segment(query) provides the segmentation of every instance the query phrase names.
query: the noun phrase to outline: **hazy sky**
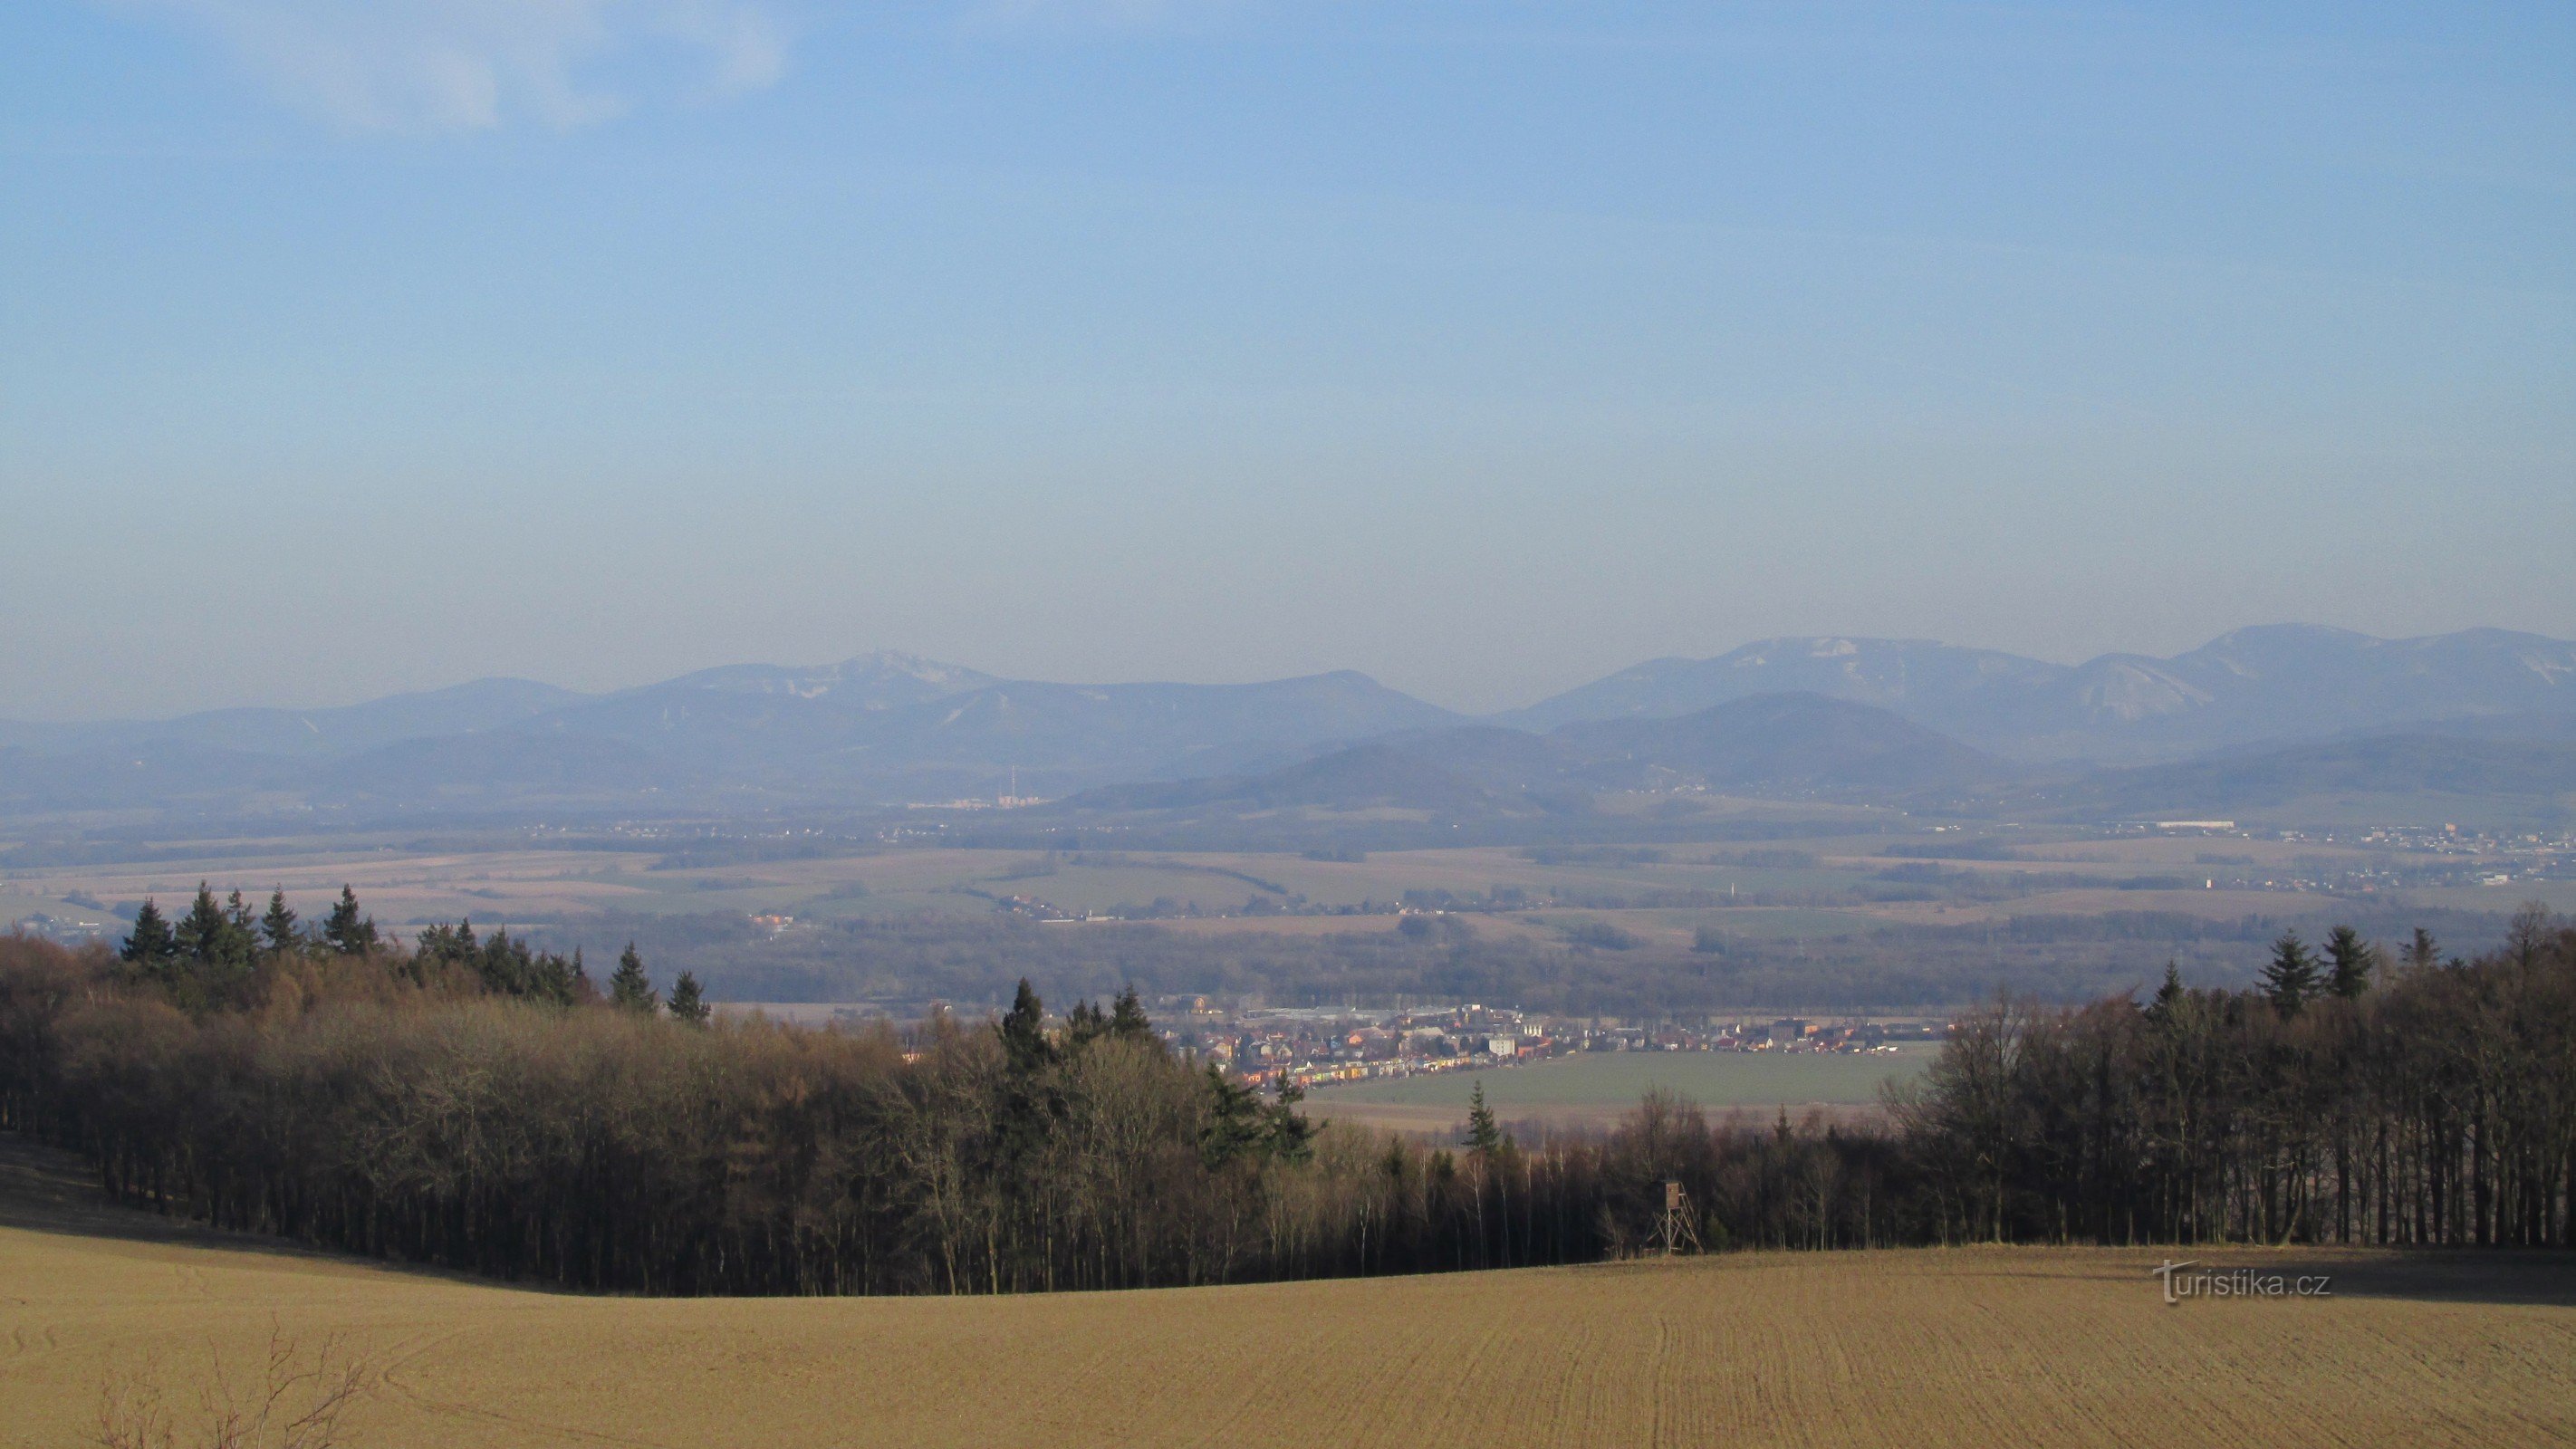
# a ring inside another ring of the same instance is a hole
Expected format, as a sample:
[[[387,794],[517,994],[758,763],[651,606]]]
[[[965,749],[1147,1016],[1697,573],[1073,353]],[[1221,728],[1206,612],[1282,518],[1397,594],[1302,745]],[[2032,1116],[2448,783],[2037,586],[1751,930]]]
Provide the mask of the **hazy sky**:
[[[793,0],[21,0],[0,25],[0,715],[52,718],[352,699],[500,673],[606,688],[727,661],[821,662],[885,645],[1039,678],[1243,680],[1349,666],[1459,708],[1514,705],[1642,659],[1798,632],[1929,636],[2070,660],[2115,647],[2169,653],[2241,623],[2307,619],[2395,635],[2491,624],[2576,636],[2576,8],[2568,5],[1885,5],[1116,0],[826,5]]]

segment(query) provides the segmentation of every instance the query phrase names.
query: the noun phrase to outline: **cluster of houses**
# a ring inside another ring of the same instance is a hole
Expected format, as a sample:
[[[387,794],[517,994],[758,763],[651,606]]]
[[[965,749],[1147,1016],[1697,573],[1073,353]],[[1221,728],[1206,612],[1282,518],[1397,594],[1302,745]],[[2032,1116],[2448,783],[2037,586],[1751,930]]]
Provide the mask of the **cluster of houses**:
[[[1329,1010],[1259,1009],[1226,1012],[1200,1001],[1168,1036],[1178,1045],[1254,1084],[1308,1086],[1508,1065],[1582,1052],[1707,1051],[1843,1053],[1894,1052],[1898,1041],[1939,1039],[1947,1023],[1935,1021],[1812,1021],[1800,1018],[1643,1024],[1613,1020],[1541,1018],[1521,1011],[1478,1004],[1376,1014]]]
[[[1194,1010],[1179,1043],[1252,1083],[1308,1085],[1482,1067],[1553,1054],[1564,1046],[1519,1011],[1471,1005],[1424,1011],[1401,1011],[1372,1016],[1337,1011],[1253,1010],[1237,1012]]]

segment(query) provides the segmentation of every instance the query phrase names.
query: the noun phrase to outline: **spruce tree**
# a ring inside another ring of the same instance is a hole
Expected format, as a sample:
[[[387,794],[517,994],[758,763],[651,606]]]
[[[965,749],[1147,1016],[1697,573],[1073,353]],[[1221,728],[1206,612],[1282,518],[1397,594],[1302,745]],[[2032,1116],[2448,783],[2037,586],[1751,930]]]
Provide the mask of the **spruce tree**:
[[[651,986],[634,943],[630,941],[620,956],[617,968],[610,978],[611,1003],[620,1008],[648,1015],[655,1014],[659,1009],[658,993]]]
[[[228,970],[245,972],[252,966],[258,950],[257,921],[239,890],[229,891],[223,911],[223,925],[216,935],[213,961]]]
[[[2431,969],[2439,963],[2439,948],[2434,936],[2427,930],[2419,926],[2413,929],[2410,941],[2404,949],[2403,962],[2410,972]]]
[[[1265,1150],[1272,1159],[1290,1162],[1303,1162],[1311,1155],[1314,1124],[1296,1109],[1305,1097],[1304,1089],[1283,1076],[1273,1102],[1265,1111],[1267,1126]]]
[[[362,916],[357,899],[349,886],[344,884],[343,894],[326,918],[322,931],[325,942],[342,955],[365,955],[378,944],[377,928],[371,918]]]
[[[1200,1130],[1199,1145],[1203,1164],[1212,1171],[1259,1145],[1266,1132],[1265,1114],[1254,1088],[1233,1082],[1211,1062],[1205,1067],[1203,1079],[1209,1094],[1209,1110]]]
[[[1473,1087],[1465,1146],[1480,1158],[1489,1158],[1501,1150],[1504,1140],[1482,1089],[1481,1078],[1477,1078]]]
[[[240,907],[237,892],[232,910],[218,903],[206,884],[201,883],[190,912],[175,925],[173,933],[179,953],[199,966],[229,969],[246,966],[253,946],[246,910]]]
[[[2177,965],[2169,959],[2163,981],[2145,1012],[2150,1021],[2160,1026],[2171,1022],[2187,994],[2180,980]]]
[[[285,954],[300,948],[302,941],[298,927],[298,916],[284,901],[282,889],[273,890],[271,901],[261,919],[261,928],[268,950],[273,953]]]
[[[1009,1065],[1019,1073],[1033,1072],[1053,1059],[1054,1051],[1043,1030],[1043,1004],[1029,981],[1024,977],[1019,981],[1013,1006],[997,1026]]]
[[[568,1006],[580,999],[573,963],[557,953],[532,951],[526,943],[510,939],[505,930],[496,932],[485,953],[488,960],[495,960],[518,985],[518,993],[532,999]]]
[[[202,880],[190,909],[173,924],[173,935],[178,954],[192,960],[203,960],[223,925],[222,911],[206,884]]]
[[[120,949],[120,959],[131,965],[148,969],[162,967],[178,953],[173,933],[152,899],[148,897],[137,912],[131,931]]]
[[[1118,1039],[1147,1042],[1155,1040],[1150,1020],[1142,1007],[1136,989],[1132,984],[1126,986],[1115,1000],[1110,1020],[1110,1033]]]
[[[2333,928],[2326,949],[2329,966],[2327,988],[2337,997],[2348,1000],[2357,999],[2368,991],[2377,952],[2352,926],[2340,925]]]
[[[711,1007],[705,1000],[699,983],[692,972],[684,969],[677,978],[668,1006],[673,1018],[685,1024],[705,1026],[711,1015]]]
[[[2318,963],[2294,930],[2285,933],[2274,943],[2272,960],[2265,967],[2262,977],[2263,991],[2279,1014],[2285,1017],[2295,1015],[2320,989]]]
[[[1108,1017],[1095,1004],[1087,1001],[1078,1001],[1067,1017],[1064,1045],[1068,1051],[1078,1050],[1109,1033]]]

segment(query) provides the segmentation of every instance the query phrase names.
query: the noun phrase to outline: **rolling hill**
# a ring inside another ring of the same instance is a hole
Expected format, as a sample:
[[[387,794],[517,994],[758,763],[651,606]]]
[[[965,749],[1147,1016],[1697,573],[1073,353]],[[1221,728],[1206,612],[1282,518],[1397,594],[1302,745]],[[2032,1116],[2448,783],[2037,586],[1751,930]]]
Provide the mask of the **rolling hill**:
[[[2009,766],[1887,711],[1807,693],[1739,700],[1680,717],[1571,724],[1543,736],[1486,725],[1400,733],[1264,773],[1085,792],[1065,802],[1069,810],[1236,814],[1298,806],[1339,812],[1396,807],[1449,817],[1563,813],[1571,803],[1598,792],[1700,790],[1731,794],[1875,797],[1969,789],[2011,778]]]
[[[484,679],[440,690],[396,695],[350,706],[307,710],[251,708],[203,712],[166,720],[121,720],[90,723],[37,724],[0,721],[0,744],[48,755],[110,754],[153,747],[233,751],[256,755],[330,757],[368,750],[401,740],[493,730],[532,720],[587,698],[576,692],[521,679]]]
[[[216,1378],[257,1400],[267,1348],[358,1370],[339,1442],[388,1448],[623,1444],[721,1447],[837,1444],[1411,1445],[1460,1438],[1487,1445],[1907,1444],[2253,1445],[2314,1442],[2475,1446],[2562,1441],[2576,1433],[2576,1314],[2565,1259],[2544,1254],[2233,1249],[2221,1261],[2268,1274],[2331,1273],[2332,1294],[2290,1301],[2203,1297],[2164,1307],[2151,1272],[2168,1251],[2056,1248],[1778,1252],[1398,1278],[1005,1297],[690,1299],[589,1296],[406,1272],[101,1206],[81,1173],[0,1141],[0,1391],[11,1444],[84,1444],[147,1395],[168,1407],[184,1436],[202,1429]],[[308,1384],[286,1384],[289,1413],[310,1407]]]
[[[2471,734],[2410,732],[2232,753],[2182,763],[2092,772],[2078,780],[2034,790],[2020,800],[2027,807],[2085,820],[2256,816],[2302,802],[2366,798],[2378,801],[2373,814],[2388,823],[2437,824],[2456,815],[2465,801],[2503,802],[2534,827],[2557,826],[2576,816],[2576,738],[2484,738]]]
[[[1680,779],[1714,789],[1754,793],[1955,790],[2000,780],[2012,773],[2002,762],[1888,710],[1803,692],[1754,696],[1675,718],[1617,720],[1568,724],[1549,737],[1584,762],[1587,774],[1605,780],[1633,773],[1629,782],[1642,785],[1661,779]]]
[[[1075,796],[1064,804],[1076,810],[1192,811],[1216,807],[1223,811],[1248,812],[1300,807],[1347,811],[1387,808],[1421,811],[1443,816],[1485,814],[1506,808],[1509,796],[1471,782],[1417,751],[1385,741],[1343,749],[1259,775],[1109,787]]]

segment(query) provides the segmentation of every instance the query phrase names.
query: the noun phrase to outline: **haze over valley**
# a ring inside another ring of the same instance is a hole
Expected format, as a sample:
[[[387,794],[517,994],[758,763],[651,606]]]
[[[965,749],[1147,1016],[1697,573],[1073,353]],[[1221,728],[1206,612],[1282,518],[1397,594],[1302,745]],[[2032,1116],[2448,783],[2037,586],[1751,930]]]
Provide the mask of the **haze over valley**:
[[[2556,4],[1704,5],[1569,0],[58,0],[0,10],[0,1449],[803,1449],[839,1445],[1569,1449],[2576,1444],[2576,6]]]
[[[351,883],[403,933],[467,918],[569,949],[636,941],[734,999],[841,1001],[914,1011],[935,1000],[997,1001],[1020,975],[1055,993],[1137,982],[1161,992],[1292,1002],[1457,990],[1561,1010],[1949,1006],[2004,987],[2067,1000],[2138,985],[2168,961],[2241,980],[2278,931],[2360,923],[2386,935],[2429,925],[2460,950],[2493,940],[2527,901],[2576,905],[2576,645],[2498,630],[2394,641],[2306,626],[2245,628],[2171,660],[2117,656],[2070,667],[1918,640],[1768,640],[1707,660],[1656,660],[1503,715],[1470,718],[1345,672],[1252,685],[1070,684],[1010,680],[889,650],[822,667],[730,666],[602,696],[504,679],[328,710],[233,710],[154,721],[5,726],[0,785],[16,834],[0,854],[0,911],[63,940],[111,936],[147,899],[188,895],[200,880],[284,896],[310,914]],[[1436,936],[1394,930],[1425,910],[1448,916]],[[1027,928],[1090,921],[1079,938]]]
[[[1822,638],[1763,641],[1709,660],[1654,660],[1521,709],[1473,720],[1348,671],[1246,686],[1019,682],[891,651],[815,668],[734,665],[601,696],[503,679],[335,709],[256,709],[97,724],[0,724],[0,803],[29,826],[211,832],[306,822],[322,829],[455,819],[483,826],[628,818],[816,818],[978,798],[1052,800],[1049,818],[1399,808],[1455,820],[1563,819],[1596,797],[1636,792],[1865,800],[2074,820],[2243,813],[2268,817],[2336,793],[2415,798],[2388,823],[2436,823],[2442,797],[2511,802],[2531,824],[2553,824],[2576,777],[2576,645],[2493,629],[2397,642],[2317,627],[2244,628],[2171,660],[2112,655],[2072,667],[1923,641]]]

